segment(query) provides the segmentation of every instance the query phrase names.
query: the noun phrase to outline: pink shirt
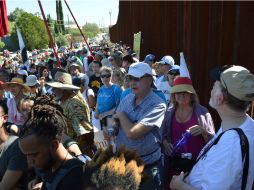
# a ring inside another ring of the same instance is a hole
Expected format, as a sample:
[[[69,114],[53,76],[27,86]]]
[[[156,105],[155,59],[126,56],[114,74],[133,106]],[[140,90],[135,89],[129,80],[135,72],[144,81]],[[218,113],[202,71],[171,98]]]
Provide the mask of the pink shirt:
[[[26,120],[26,119],[17,109],[16,103],[14,98],[10,98],[12,99],[8,99],[7,103],[8,109],[8,122],[14,123],[16,125],[20,126],[24,124]]]
[[[183,123],[179,123],[176,119],[175,115],[174,113],[171,125],[172,129],[171,137],[173,146],[175,142],[181,138],[183,133],[185,133],[187,129],[194,125],[198,125],[198,121],[196,115],[193,113],[191,117],[187,122]],[[200,135],[198,136],[191,136],[187,143],[179,150],[178,154],[181,155],[181,153],[192,153],[192,158],[196,159],[198,155],[202,148],[204,147],[205,143],[205,142],[202,136]]]

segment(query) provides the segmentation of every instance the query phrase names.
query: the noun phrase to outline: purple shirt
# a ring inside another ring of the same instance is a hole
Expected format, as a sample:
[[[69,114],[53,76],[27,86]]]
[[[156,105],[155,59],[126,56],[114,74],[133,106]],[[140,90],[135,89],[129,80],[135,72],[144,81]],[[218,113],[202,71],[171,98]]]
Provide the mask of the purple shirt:
[[[177,140],[179,140],[182,136],[182,134],[186,132],[187,129],[194,125],[198,125],[198,123],[197,116],[193,113],[191,117],[187,122],[183,123],[179,123],[176,119],[175,114],[173,116],[171,125],[172,129],[171,134],[172,144],[175,144]],[[202,136],[200,135],[196,136],[191,136],[187,143],[183,145],[180,150],[179,149],[178,155],[181,155],[181,153],[192,153],[193,158],[197,158],[198,155],[201,150],[205,144],[205,142]]]

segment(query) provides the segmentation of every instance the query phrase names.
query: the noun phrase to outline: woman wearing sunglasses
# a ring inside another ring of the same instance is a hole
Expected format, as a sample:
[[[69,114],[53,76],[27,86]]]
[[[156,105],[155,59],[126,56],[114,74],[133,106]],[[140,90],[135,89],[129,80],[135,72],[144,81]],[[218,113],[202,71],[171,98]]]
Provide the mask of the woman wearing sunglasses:
[[[99,90],[97,96],[97,102],[95,112],[95,118],[100,119],[102,126],[107,126],[107,118],[111,118],[115,111],[120,101],[121,94],[122,92],[121,88],[117,85],[112,83],[111,81],[112,77],[112,69],[108,67],[102,67],[100,71],[100,75],[103,85]]]

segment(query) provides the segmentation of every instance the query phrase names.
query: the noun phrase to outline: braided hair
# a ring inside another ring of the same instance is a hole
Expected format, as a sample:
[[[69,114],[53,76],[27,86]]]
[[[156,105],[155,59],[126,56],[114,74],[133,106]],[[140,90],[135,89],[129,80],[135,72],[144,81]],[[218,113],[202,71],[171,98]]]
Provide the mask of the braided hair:
[[[54,100],[54,96],[50,95],[44,95],[37,98],[36,99],[33,107],[32,108],[30,113],[28,119],[22,127],[20,131],[19,136],[20,138],[24,138],[29,135],[35,134],[37,136],[45,138],[49,140],[56,139],[61,140],[62,134],[67,127],[67,122],[66,118],[63,113],[63,110],[60,105],[57,104]]]

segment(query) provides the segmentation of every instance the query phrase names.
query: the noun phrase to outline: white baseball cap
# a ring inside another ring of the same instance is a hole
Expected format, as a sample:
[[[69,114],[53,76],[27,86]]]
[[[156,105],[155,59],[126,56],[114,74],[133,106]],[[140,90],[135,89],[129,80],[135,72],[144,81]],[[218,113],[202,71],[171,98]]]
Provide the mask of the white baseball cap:
[[[158,63],[163,64],[167,64],[168,65],[173,66],[175,62],[174,61],[173,57],[168,55],[164,56]]]
[[[152,70],[150,66],[146,63],[142,62],[137,62],[139,63],[134,63],[130,65],[128,72],[128,75],[130,75],[134,77],[139,78],[147,74],[147,75],[151,75],[152,77]]]

